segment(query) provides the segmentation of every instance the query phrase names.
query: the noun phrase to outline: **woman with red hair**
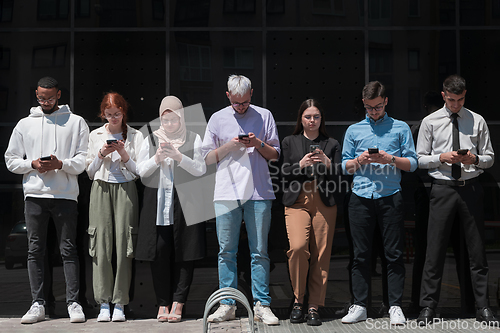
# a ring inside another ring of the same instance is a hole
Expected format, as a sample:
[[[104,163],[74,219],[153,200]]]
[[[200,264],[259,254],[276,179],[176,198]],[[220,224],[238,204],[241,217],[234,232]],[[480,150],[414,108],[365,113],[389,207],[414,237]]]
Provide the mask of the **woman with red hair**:
[[[100,311],[97,322],[125,321],[124,306],[129,303],[129,291],[132,274],[132,262],[134,255],[134,247],[138,224],[138,196],[135,181],[138,176],[136,165],[137,156],[143,141],[142,133],[127,125],[128,102],[121,95],[115,92],[109,92],[103,98],[100,108],[100,118],[108,122],[90,133],[86,164],[86,168],[89,178],[93,180],[90,197],[89,216],[89,251],[93,264],[93,288],[95,300],[100,306]],[[116,253],[116,274],[114,274],[112,263],[113,253]],[[112,318],[110,312],[110,303],[114,304],[114,308]]]

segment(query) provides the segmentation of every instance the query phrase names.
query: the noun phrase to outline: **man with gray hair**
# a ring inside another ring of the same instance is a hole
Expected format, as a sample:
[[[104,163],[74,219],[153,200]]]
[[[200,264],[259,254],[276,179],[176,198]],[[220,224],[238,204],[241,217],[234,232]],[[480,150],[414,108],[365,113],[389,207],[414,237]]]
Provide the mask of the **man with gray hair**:
[[[254,319],[274,326],[280,322],[270,309],[271,298],[269,292],[270,260],[267,252],[268,246],[268,234],[270,229],[272,200],[275,199],[268,167],[268,161],[278,159],[280,152],[280,145],[275,121],[270,111],[250,103],[253,92],[249,78],[239,75],[231,75],[228,80],[228,91],[226,92],[230,105],[213,114],[208,123],[204,138],[202,151],[207,164],[217,163],[214,203],[219,251],[218,258],[219,288],[229,287],[236,288],[238,279],[236,258],[238,250],[241,222],[244,220],[247,233],[251,259],[251,269],[252,291],[254,302]],[[236,302],[232,299],[224,299],[221,303],[217,311],[208,317],[209,322],[218,322],[235,319]]]
[[[22,324],[31,324],[45,319],[45,296],[43,291],[44,279],[44,257],[46,249],[48,224],[51,216],[57,229],[66,282],[66,301],[71,322],[85,322],[85,317],[82,308],[77,302],[79,294],[79,263],[76,246],[77,220],[77,199],[79,192],[77,176],[84,171],[88,145],[89,129],[84,119],[72,113],[68,105],[58,105],[61,94],[57,81],[49,76],[39,80],[35,93],[39,106],[31,108],[29,116],[20,120],[13,130],[5,155],[5,159],[8,170],[17,174],[23,174],[23,185],[25,204],[25,218],[29,244],[28,255],[28,271],[33,301],[31,307],[21,320]]]

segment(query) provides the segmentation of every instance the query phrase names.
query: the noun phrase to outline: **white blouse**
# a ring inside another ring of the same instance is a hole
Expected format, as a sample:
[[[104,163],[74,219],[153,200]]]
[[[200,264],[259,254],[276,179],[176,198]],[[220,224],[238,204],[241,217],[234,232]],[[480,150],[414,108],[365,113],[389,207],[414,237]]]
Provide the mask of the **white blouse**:
[[[149,157],[150,147],[149,143],[150,141],[147,137],[143,142],[137,160],[137,168],[138,172],[141,177],[148,177],[152,175],[160,165],[160,177],[157,194],[157,212],[156,225],[161,226],[173,225],[173,182],[175,173],[174,160],[168,157],[159,164],[158,166],[155,161],[155,155]],[[194,176],[202,176],[206,171],[206,165],[201,152],[202,142],[200,137],[197,133],[194,144],[193,160],[182,153],[181,162],[176,166],[182,168]]]

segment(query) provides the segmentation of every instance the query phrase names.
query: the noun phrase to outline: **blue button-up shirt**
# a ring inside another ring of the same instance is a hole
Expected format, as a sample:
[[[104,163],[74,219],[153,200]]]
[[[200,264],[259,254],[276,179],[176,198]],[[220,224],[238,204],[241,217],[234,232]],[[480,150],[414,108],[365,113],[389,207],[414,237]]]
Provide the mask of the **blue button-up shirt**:
[[[370,148],[377,148],[397,157],[403,157],[408,158],[411,164],[410,172],[416,170],[418,164],[412,135],[409,127],[405,122],[394,119],[390,117],[386,113],[382,119],[375,121],[367,116],[363,121],[352,125],[347,129],[344,139],[342,155],[342,169],[347,175],[346,166],[346,162],[357,157]],[[372,164],[363,165],[354,173],[353,186],[353,193],[361,197],[372,199],[376,199],[392,195],[400,190],[401,170],[389,164],[370,163]]]

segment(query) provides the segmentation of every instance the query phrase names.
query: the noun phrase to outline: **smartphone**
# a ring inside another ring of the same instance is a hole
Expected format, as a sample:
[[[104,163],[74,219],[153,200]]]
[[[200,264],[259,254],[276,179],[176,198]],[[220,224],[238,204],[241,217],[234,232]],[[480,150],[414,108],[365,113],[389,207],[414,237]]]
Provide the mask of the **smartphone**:
[[[45,157],[41,157],[40,160],[47,161],[47,160],[51,160],[51,156],[43,156]]]
[[[162,149],[166,149],[170,147],[172,145],[168,142],[164,142],[160,144],[160,145]]]
[[[458,149],[457,152],[459,155],[465,155],[467,154],[469,150],[467,149]]]
[[[249,135],[247,134],[240,134],[239,136],[238,134],[238,139],[241,140],[247,138],[249,138]]]
[[[368,148],[369,155],[370,154],[374,154],[379,153],[379,149],[377,148]]]
[[[110,140],[106,140],[106,141],[108,145],[113,143],[118,141],[115,139],[108,139]]]
[[[320,147],[320,146],[316,144],[312,144],[311,146],[310,144],[310,153],[312,153],[316,154],[316,150],[321,148]]]

